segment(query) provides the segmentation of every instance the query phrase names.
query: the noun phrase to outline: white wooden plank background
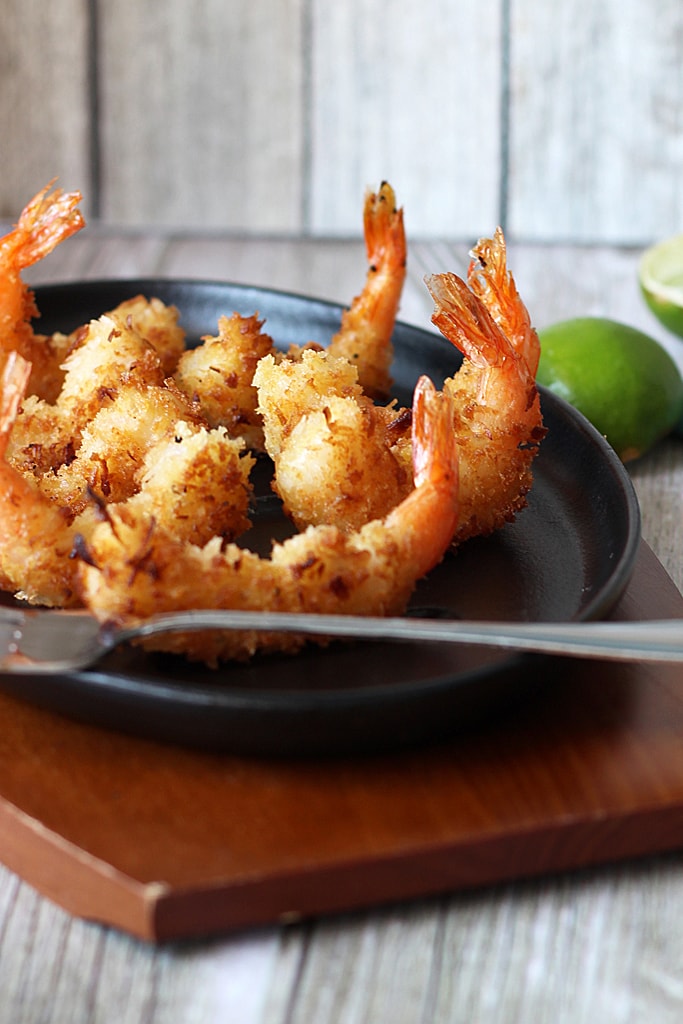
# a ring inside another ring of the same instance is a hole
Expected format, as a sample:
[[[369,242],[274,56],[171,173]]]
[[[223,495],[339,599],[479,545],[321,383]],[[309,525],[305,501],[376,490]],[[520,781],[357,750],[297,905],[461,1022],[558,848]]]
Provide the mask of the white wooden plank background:
[[[300,225],[302,138],[302,0],[276,0],[266,3],[249,0],[199,0],[169,4],[122,0],[99,4],[100,110],[102,217],[118,223],[171,223],[296,232]]]
[[[385,178],[392,182],[406,210],[407,230],[414,236],[452,237],[477,233],[480,225],[497,223],[501,165],[502,4],[497,0],[431,0],[417,4],[412,0],[351,0],[345,3],[314,0],[311,87],[311,141],[310,220],[313,233],[342,233],[357,229],[358,198],[366,186]]]
[[[531,239],[640,243],[652,236],[665,236],[683,230],[683,6],[679,0],[617,0],[610,2],[539,3],[534,0],[512,0],[510,158],[508,192],[510,232]]]
[[[91,173],[89,20],[86,0],[64,0],[46,4],[41,0],[0,0],[0,216],[15,217],[29,198],[56,175],[61,179],[65,187],[82,189],[87,198],[83,208],[92,210],[94,198]]]
[[[83,188],[89,210],[111,225],[159,226],[287,235],[358,236],[363,190],[385,178],[395,185],[412,238],[454,240],[489,234],[498,221],[517,239],[640,245],[683,228],[683,5],[677,0],[575,0],[561,5],[525,0],[285,0],[170,0],[162,5],[151,0],[66,0],[46,5],[40,0],[0,0],[0,217],[13,218],[34,191],[55,175],[66,188]]]

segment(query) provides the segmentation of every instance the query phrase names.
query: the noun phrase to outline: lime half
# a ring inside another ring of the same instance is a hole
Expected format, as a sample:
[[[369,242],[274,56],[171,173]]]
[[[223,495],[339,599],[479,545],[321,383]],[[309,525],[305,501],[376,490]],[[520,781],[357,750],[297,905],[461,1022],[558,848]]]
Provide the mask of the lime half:
[[[538,371],[538,381],[579,409],[607,439],[624,462],[639,457],[672,430],[683,413],[683,380],[676,364],[665,348],[648,335],[628,325],[604,318],[587,317],[565,321],[540,330],[541,356]]]
[[[662,241],[645,250],[641,258],[638,270],[638,277],[642,293],[649,308],[657,318],[666,328],[679,337],[683,337],[683,234]]]

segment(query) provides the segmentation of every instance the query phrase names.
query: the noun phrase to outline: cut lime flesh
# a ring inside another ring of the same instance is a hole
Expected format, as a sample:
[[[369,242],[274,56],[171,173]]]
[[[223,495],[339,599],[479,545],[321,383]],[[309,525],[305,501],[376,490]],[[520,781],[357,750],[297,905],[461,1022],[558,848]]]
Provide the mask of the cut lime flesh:
[[[649,308],[663,326],[679,337],[683,337],[683,235],[678,235],[656,244],[645,250],[641,258],[638,270],[638,277],[642,293]]]

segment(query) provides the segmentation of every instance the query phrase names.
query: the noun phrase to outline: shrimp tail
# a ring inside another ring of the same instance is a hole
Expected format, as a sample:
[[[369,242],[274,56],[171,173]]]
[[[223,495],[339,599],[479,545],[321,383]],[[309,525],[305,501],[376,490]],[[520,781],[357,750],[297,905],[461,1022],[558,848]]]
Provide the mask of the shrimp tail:
[[[50,182],[24,208],[14,229],[0,241],[0,262],[11,262],[16,271],[26,269],[46,256],[62,241],[81,229],[85,222],[78,208],[83,196],[79,191],[65,193],[60,188],[50,192],[54,182]]]
[[[0,459],[4,459],[10,437],[21,403],[24,398],[31,371],[31,364],[16,352],[10,352],[4,367],[1,381],[2,393],[0,397]]]
[[[388,182],[383,181],[375,194],[369,189],[366,194],[363,217],[365,243],[370,273],[376,273],[379,266],[386,263],[398,276],[404,276],[406,264],[406,244],[403,209],[397,207],[394,190]]]
[[[524,359],[531,375],[535,378],[540,356],[540,345],[537,333],[532,326],[529,313],[518,292],[514,279],[507,266],[506,243],[502,229],[498,226],[492,239],[483,238],[473,247],[467,276],[470,289],[484,304],[495,321],[509,339],[515,349]]]
[[[484,368],[500,364],[507,348],[512,356],[513,352],[511,345],[495,322],[482,301],[471,291],[463,280],[452,272],[427,276],[425,282],[435,302],[435,308],[431,318],[434,324],[448,340],[458,348],[476,366]]]
[[[390,392],[392,381],[390,370],[393,356],[392,337],[406,273],[406,241],[402,208],[397,208],[394,190],[387,182],[383,182],[377,192],[368,191],[365,198],[363,220],[368,266],[364,288],[343,315],[340,330],[331,341],[328,348],[333,355],[345,358],[357,367],[359,380],[367,395],[376,400],[386,400]]]
[[[81,197],[81,192],[65,193],[58,189],[52,190],[51,182],[29,202],[22,212],[15,227],[0,240],[0,364],[4,363],[8,353],[13,350],[19,351],[32,365],[32,376],[29,387],[30,392],[54,399],[54,387],[50,391],[50,378],[56,373],[61,359],[61,351],[52,351],[51,340],[34,334],[31,321],[39,315],[33,292],[22,280],[21,272],[47,255],[58,243],[83,227],[84,221],[78,207]]]
[[[413,447],[413,473],[415,486],[420,487],[428,483],[438,486],[445,485],[451,488],[454,478],[457,483],[458,471],[458,454],[452,416],[445,414],[444,404],[449,402],[447,396],[442,392],[437,391],[429,377],[424,375],[419,378],[414,391],[412,413]]]
[[[402,535],[405,548],[401,558],[412,567],[413,580],[425,575],[441,561],[458,527],[460,511],[459,478],[459,456],[457,442],[453,427],[453,410],[450,398],[446,393],[437,391],[428,376],[421,376],[414,391],[412,433],[414,489],[387,517],[386,526],[389,531],[395,530]]]

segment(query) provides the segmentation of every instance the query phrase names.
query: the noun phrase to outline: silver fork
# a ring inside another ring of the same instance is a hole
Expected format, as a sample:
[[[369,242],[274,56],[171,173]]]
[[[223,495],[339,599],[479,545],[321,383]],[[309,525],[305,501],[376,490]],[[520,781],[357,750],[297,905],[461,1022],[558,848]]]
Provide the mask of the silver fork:
[[[329,637],[468,644],[572,656],[618,660],[683,661],[683,619],[640,622],[538,623],[481,622],[393,617],[386,618],[228,610],[197,610],[157,615],[132,628],[121,628],[100,624],[86,612],[32,610],[12,607],[0,609],[0,673],[62,673],[90,667],[111,650],[130,641],[171,632],[206,630],[248,630],[302,633]]]

